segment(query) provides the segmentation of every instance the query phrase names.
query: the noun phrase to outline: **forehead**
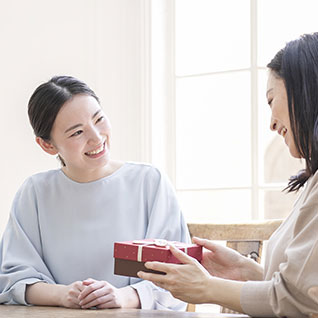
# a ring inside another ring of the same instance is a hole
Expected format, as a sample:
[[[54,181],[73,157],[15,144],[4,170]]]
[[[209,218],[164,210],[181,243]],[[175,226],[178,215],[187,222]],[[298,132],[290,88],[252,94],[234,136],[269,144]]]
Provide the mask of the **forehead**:
[[[84,120],[90,119],[97,111],[101,109],[99,104],[94,97],[87,95],[75,95],[72,99],[66,102],[62,107],[57,115],[55,122],[56,124],[73,123],[79,123]]]
[[[281,94],[285,92],[286,91],[285,86],[283,79],[278,77],[271,71],[268,76],[267,85],[267,94],[271,94],[272,93],[277,94]]]

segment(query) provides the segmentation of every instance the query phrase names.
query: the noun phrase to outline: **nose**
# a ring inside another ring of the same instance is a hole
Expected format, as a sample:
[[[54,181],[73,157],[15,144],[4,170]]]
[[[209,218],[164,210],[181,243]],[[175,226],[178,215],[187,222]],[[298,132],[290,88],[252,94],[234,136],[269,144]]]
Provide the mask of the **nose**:
[[[270,128],[273,132],[274,131],[276,130],[277,126],[276,120],[272,118],[271,117]]]
[[[103,139],[98,129],[95,128],[97,127],[93,127],[90,129],[89,136],[89,143],[95,145],[95,144],[99,144],[102,140]]]

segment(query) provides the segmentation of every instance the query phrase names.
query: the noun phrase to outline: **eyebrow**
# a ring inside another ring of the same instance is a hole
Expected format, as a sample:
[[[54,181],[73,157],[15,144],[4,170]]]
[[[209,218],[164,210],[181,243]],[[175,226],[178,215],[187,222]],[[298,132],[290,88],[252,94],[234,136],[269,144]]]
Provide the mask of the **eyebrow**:
[[[64,134],[65,133],[66,133],[76,128],[83,126],[82,124],[77,124],[75,125],[74,125],[65,130]],[[93,114],[92,119],[94,119],[101,111],[101,109],[98,110]]]

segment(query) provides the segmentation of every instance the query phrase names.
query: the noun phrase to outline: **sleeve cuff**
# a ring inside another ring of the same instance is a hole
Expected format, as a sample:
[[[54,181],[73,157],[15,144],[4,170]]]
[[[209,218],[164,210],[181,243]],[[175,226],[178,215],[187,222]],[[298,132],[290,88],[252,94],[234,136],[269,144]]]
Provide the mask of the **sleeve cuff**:
[[[270,304],[269,297],[269,293],[272,286],[272,281],[248,281],[244,283],[241,292],[241,296],[240,300],[241,306],[244,312],[250,316],[259,317],[276,317],[275,313],[274,313]]]
[[[167,291],[156,286],[152,283],[148,281],[142,281],[137,283],[130,286],[136,290],[139,296],[141,307],[141,309],[165,310],[182,311],[186,311],[187,303],[173,297],[170,292]]]
[[[150,285],[152,283],[148,283],[145,281],[141,281],[139,282],[129,286],[133,288],[137,291],[140,300],[141,308],[142,309],[155,309],[154,307],[154,303],[152,289]]]

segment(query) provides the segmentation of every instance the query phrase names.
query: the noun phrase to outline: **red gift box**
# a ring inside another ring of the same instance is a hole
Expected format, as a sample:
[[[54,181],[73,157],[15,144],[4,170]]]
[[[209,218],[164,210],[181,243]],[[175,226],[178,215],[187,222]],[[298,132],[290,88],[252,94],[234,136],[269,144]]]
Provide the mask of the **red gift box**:
[[[172,255],[169,245],[173,245],[190,256],[195,258],[200,262],[202,259],[202,246],[180,242],[161,240],[163,239],[143,239],[145,240],[140,240],[120,242],[115,242],[114,245],[115,268],[114,273],[118,275],[131,276],[137,277],[137,272],[141,270],[148,272],[153,272],[163,274],[162,272],[153,271],[148,269],[143,264],[148,261],[158,261],[168,263],[173,263],[177,264],[181,263],[177,258]]]

